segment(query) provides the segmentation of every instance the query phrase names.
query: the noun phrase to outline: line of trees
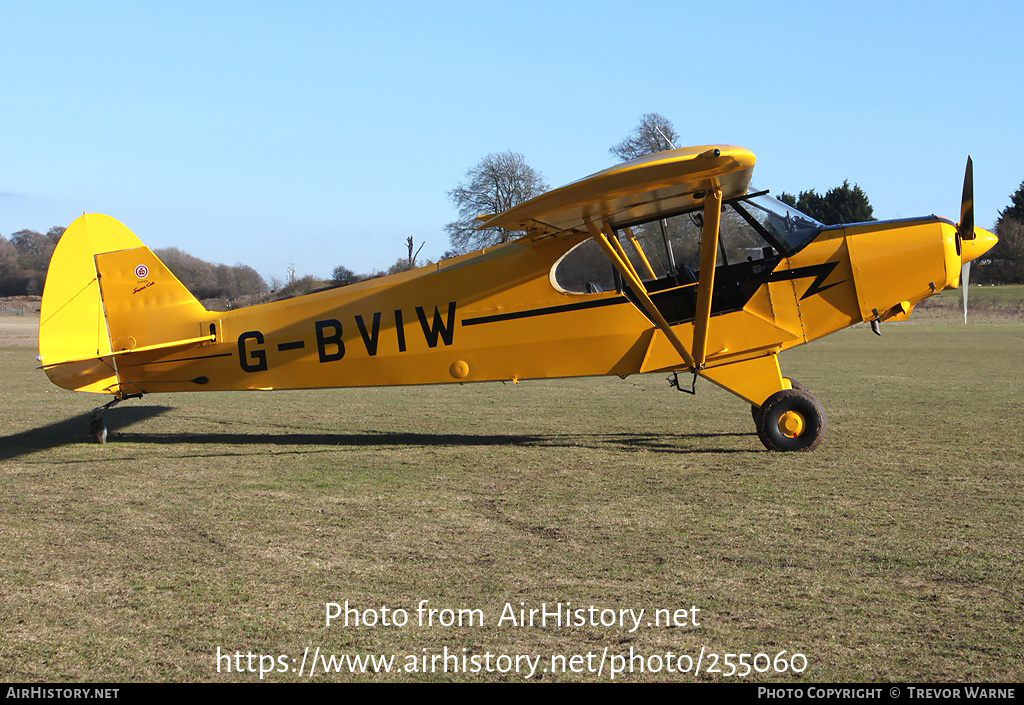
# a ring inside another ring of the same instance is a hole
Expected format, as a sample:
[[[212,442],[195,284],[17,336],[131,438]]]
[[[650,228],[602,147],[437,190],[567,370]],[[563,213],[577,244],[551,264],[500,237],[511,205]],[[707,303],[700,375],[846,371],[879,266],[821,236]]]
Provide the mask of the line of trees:
[[[452,248],[443,254],[445,258],[511,240],[515,234],[499,228],[479,230],[480,216],[500,213],[550,189],[540,172],[528,165],[523,154],[510,151],[489,154],[466,173],[466,180],[447,193],[460,217],[444,226]],[[209,263],[175,248],[164,248],[155,253],[198,299],[229,299],[265,295],[271,288],[253,268],[240,264],[233,266]],[[44,234],[23,229],[6,238],[0,235],[0,296],[41,295],[49,260],[65,228],[53,227]],[[978,283],[1024,283],[1024,181],[1011,198],[1011,205],[1001,211],[995,229],[1000,241],[978,265],[975,276]],[[797,196],[783,192],[779,199],[827,225],[876,220],[866,192],[846,181],[820,195],[814,190],[801,191]],[[680,138],[671,122],[657,113],[647,113],[628,136],[608,149],[611,154],[625,161],[678,146]],[[280,296],[296,295],[326,286],[341,286],[414,268],[419,252],[410,236],[407,240],[408,255],[400,258],[385,271],[358,275],[343,265],[335,268],[329,282],[308,275],[284,286],[272,280],[272,289]]]
[[[65,228],[61,227],[52,227],[44,234],[30,230],[21,230],[16,232],[8,239],[0,235],[0,296],[41,295],[50,258]]]
[[[872,207],[866,194],[857,184],[851,187],[845,179],[842,185],[829,190],[822,196],[814,190],[802,191],[796,197],[785,192],[780,193],[778,199],[825,225],[865,222],[875,220]]]
[[[429,259],[421,265],[417,265],[418,256],[425,243],[421,242],[417,249],[413,236],[406,237],[407,255],[400,257],[385,271],[375,271],[369,274],[357,274],[344,265],[337,266],[332,273],[331,280],[325,285],[334,286],[344,286],[367,280],[410,270],[420,266],[434,263]]]
[[[42,295],[47,271],[51,257],[66,228],[53,226],[45,234],[30,230],[19,230],[7,238],[0,234],[0,296]],[[199,299],[229,299],[264,294],[269,290],[266,282],[252,267],[240,264],[232,266],[210,263],[175,248],[166,248],[154,252],[183,284]]]
[[[994,284],[1024,284],[1024,181],[1010,198],[1011,204],[1001,211],[995,225],[995,233],[1000,240],[980,262],[971,278],[979,283]]]
[[[210,263],[173,247],[153,251],[157,256],[190,292],[199,299],[213,299],[217,298],[234,299],[246,296],[258,296],[268,292],[267,284],[260,274],[249,265],[237,264],[233,266]]]

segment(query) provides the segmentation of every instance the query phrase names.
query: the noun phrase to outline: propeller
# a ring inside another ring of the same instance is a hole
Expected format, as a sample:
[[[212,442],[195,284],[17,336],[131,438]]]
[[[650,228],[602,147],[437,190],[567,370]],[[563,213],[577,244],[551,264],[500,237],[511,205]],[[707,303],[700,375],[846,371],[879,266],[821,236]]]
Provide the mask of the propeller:
[[[968,155],[963,187],[960,219],[956,231],[956,248],[959,255],[962,251],[962,241],[975,239],[973,183],[973,161]],[[967,325],[968,311],[968,296],[970,269],[970,259],[962,263],[961,276],[961,283],[964,312],[964,321]]]
[[[962,197],[960,222],[957,226],[957,231],[962,240],[973,240],[975,237],[973,183],[973,163],[970,155],[967,160]]]
[[[962,264],[961,280],[964,315],[964,323],[967,324],[968,320],[968,300],[970,268],[971,262],[969,261]]]

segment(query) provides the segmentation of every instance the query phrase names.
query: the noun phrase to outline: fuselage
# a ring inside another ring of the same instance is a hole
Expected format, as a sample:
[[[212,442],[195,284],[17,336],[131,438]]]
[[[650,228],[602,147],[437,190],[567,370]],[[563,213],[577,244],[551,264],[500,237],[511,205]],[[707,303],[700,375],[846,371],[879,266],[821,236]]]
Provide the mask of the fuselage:
[[[507,381],[560,377],[631,374],[683,368],[678,355],[621,286],[611,291],[572,293],[560,286],[553,270],[585,237],[517,241],[404,273],[272,303],[226,312],[206,312],[196,324],[197,335],[209,330],[214,339],[185,349],[143,351],[122,355],[116,362],[122,394],[209,390],[254,390]],[[713,311],[709,336],[707,370],[778,352],[863,321],[904,318],[917,303],[940,290],[957,286],[961,257],[956,254],[955,227],[946,221],[930,218],[824,228],[801,248],[785,257],[773,252],[759,262],[753,258],[716,269],[716,296],[736,307]],[[651,286],[653,301],[667,313],[675,312],[672,328],[688,345],[694,328],[679,312],[697,284],[672,281],[670,286]],[[753,277],[761,281],[742,304],[727,292]],[[60,384],[59,368],[48,372]]]

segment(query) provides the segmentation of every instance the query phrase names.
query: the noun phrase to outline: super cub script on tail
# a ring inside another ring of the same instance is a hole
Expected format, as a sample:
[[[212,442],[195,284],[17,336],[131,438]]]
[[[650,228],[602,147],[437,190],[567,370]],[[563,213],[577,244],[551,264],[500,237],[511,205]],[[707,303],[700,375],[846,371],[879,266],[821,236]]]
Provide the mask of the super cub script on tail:
[[[520,239],[403,273],[228,312],[207,311],[144,244],[120,222],[103,215],[82,215],[64,232],[51,261],[43,296],[38,357],[51,382],[66,389],[112,396],[95,414],[90,429],[98,442],[106,439],[103,413],[122,400],[154,393],[463,383],[664,372],[704,377],[751,405],[758,434],[766,449],[783,451],[815,449],[827,431],[823,407],[806,389],[783,375],[778,359],[781,352],[857,323],[905,320],[919,301],[959,284],[962,268],[995,245],[994,235],[974,226],[971,165],[968,159],[959,225],[935,216],[827,227],[749,185],[756,157],[736,146],[702,146],[657,153],[610,168],[484,219],[484,227],[522,231]]]

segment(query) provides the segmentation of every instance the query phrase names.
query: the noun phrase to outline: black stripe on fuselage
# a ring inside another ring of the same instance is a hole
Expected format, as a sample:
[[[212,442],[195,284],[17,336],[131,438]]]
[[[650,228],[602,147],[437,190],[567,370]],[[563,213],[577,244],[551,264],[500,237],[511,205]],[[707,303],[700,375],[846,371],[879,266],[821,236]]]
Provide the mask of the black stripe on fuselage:
[[[148,362],[123,365],[122,366],[127,367],[142,366],[167,363],[180,362],[227,357],[233,356],[231,352],[207,355],[172,359],[156,360]]]
[[[461,320],[461,325],[468,326],[539,316],[627,303],[626,296],[618,296],[594,301],[585,301],[536,309],[475,317]]]

